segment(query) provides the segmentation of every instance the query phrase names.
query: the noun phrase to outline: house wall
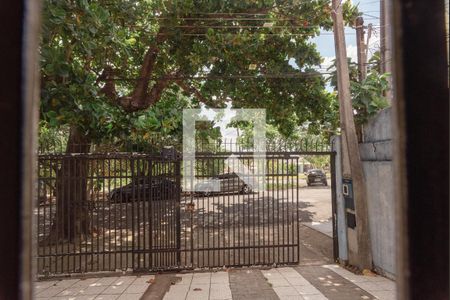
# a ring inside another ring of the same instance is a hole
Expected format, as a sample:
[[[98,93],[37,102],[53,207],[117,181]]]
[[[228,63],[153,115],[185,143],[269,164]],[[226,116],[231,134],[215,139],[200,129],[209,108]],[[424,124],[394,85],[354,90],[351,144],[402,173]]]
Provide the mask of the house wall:
[[[392,132],[391,109],[387,108],[379,113],[364,126],[364,142],[360,144],[360,150],[367,186],[369,217],[370,232],[372,247],[373,260],[376,270],[388,277],[394,277],[395,273],[395,206],[393,179],[392,148]]]

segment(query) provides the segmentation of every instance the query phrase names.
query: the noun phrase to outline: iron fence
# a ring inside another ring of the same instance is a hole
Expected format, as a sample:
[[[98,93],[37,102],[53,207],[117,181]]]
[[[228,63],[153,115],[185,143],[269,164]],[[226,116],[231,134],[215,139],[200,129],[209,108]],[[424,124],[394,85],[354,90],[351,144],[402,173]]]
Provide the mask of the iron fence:
[[[39,276],[83,272],[135,270],[161,270],[253,265],[289,264],[299,262],[299,224],[304,213],[299,201],[299,161],[301,154],[292,152],[267,152],[263,158],[246,151],[237,153],[230,158],[229,153],[197,152],[195,166],[197,180],[204,183],[213,180],[219,183],[219,190],[213,191],[205,189],[194,192],[184,191],[182,159],[170,151],[160,154],[120,153],[82,154],[60,154],[40,155],[38,163],[38,204],[35,210],[38,230],[37,264]],[[254,181],[263,176],[265,180],[264,187],[258,189],[239,175],[233,167],[239,164],[246,165]],[[260,173],[256,167],[265,164],[266,173]]]
[[[103,144],[99,145],[93,144],[71,144],[72,152],[85,152],[85,149],[89,149],[89,152],[96,153],[114,152],[135,153],[159,153],[163,147],[172,147],[178,151],[182,151],[181,143],[175,141],[155,140],[151,139],[146,144],[127,141],[119,143]],[[294,140],[280,139],[273,139],[266,141],[266,151],[271,152],[330,152],[330,141],[319,136],[301,138]],[[200,138],[196,139],[195,147],[197,152],[219,153],[230,152],[251,152],[253,148],[253,139],[241,137],[239,138],[225,138],[212,140]],[[62,154],[66,152],[67,148],[67,141],[57,141],[42,143],[39,147],[39,154]]]
[[[76,154],[72,155],[40,155],[38,165],[39,179],[38,190],[39,204],[36,210],[38,231],[37,265],[39,274],[56,274],[78,272],[111,271],[133,269],[166,269],[178,266],[180,261],[180,191],[179,160],[169,160],[159,156],[136,154]]]
[[[200,154],[196,156],[197,179],[218,180],[218,190],[210,192],[204,189],[189,195],[185,201],[190,210],[186,220],[191,235],[185,235],[182,244],[186,262],[192,266],[201,267],[243,266],[256,265],[291,264],[299,262],[299,220],[298,173],[291,170],[297,170],[298,158],[284,155],[270,155],[261,157],[245,154],[236,155],[231,158],[226,154]],[[239,164],[246,165],[251,171],[250,179],[242,180],[235,172]],[[250,184],[263,175],[266,180],[265,185],[262,189],[256,190]],[[266,174],[261,173],[251,166],[266,164]],[[205,174],[199,170],[210,171]],[[212,175],[211,170],[215,171]]]

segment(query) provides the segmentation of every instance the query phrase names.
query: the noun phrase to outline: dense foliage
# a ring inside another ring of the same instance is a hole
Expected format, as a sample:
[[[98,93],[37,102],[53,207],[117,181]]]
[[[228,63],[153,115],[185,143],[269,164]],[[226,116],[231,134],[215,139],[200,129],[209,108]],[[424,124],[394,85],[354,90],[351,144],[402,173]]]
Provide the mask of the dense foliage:
[[[209,107],[224,107],[229,100],[235,108],[266,108],[269,122],[285,135],[291,135],[298,126],[308,122],[311,129],[316,131],[324,126],[333,127],[331,115],[335,114],[333,99],[325,89],[326,82],[316,69],[321,64],[321,58],[310,38],[319,34],[321,28],[331,29],[330,3],[326,0],[292,1],[275,0],[257,1],[204,1],[192,0],[174,1],[152,0],[131,1],[45,0],[41,48],[41,120],[47,128],[74,127],[91,141],[97,143],[119,143],[130,139],[139,143],[149,141],[177,140],[180,136],[181,110],[187,107],[199,107],[201,103]],[[344,5],[347,20],[351,20],[357,12],[346,1]]]
[[[350,87],[353,107],[355,111],[355,124],[365,124],[369,118],[373,116],[382,109],[386,108],[388,104],[384,94],[389,88],[388,73],[382,74],[380,72],[380,59],[379,52],[376,52],[370,59],[367,65],[367,77],[360,82],[358,78],[358,65],[349,58],[348,61],[350,80]],[[330,85],[337,91],[337,72],[336,74],[334,63],[328,70],[332,70],[332,74],[329,78]],[[334,122],[337,127],[339,114],[337,112],[338,108],[336,99],[335,114],[330,115],[330,122]]]

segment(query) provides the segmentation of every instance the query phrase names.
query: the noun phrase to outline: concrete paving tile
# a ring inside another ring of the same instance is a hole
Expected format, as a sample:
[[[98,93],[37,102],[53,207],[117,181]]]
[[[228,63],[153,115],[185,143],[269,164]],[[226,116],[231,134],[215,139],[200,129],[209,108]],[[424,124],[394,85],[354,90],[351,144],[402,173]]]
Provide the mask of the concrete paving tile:
[[[273,289],[279,297],[282,296],[295,296],[299,295],[299,294],[296,289],[291,286],[286,286],[288,287],[274,287]]]
[[[37,294],[37,297],[45,298],[46,297],[51,297],[55,296],[60,293],[66,288],[64,287],[56,286],[52,286],[42,291]]]
[[[155,275],[143,275],[139,277],[138,277],[134,280],[132,284],[145,284],[149,285],[150,284],[149,280],[150,281],[155,279]]]
[[[359,282],[355,284],[364,290],[365,290],[369,292],[376,291],[395,291],[395,284],[392,282]]]
[[[66,279],[64,280],[59,281],[53,286],[62,287],[66,287],[66,288],[70,287],[79,281],[79,279]]]
[[[39,281],[34,284],[35,291],[36,290],[40,290],[45,289],[54,285],[59,281]]]
[[[96,283],[95,281],[95,286],[106,285],[110,285],[114,283],[115,281],[119,279],[119,277],[102,277],[104,278],[100,278]]]
[[[211,281],[211,273],[197,273],[196,275],[195,273],[192,279],[191,285],[194,284],[209,284]]]
[[[101,294],[103,295],[99,295],[94,299],[97,300],[115,300],[120,296],[118,295],[107,295]]]
[[[300,286],[293,286],[295,290],[297,290],[298,293],[303,296],[304,295],[308,295],[321,294],[319,290],[317,289],[312,285],[304,285]]]
[[[113,284],[113,285],[117,285],[130,284],[138,277],[135,276],[122,276],[124,277],[119,277]]]
[[[228,273],[229,272],[216,272],[211,274],[211,283],[227,283],[229,282]]]
[[[279,268],[278,271],[283,277],[287,278],[291,278],[291,277],[295,278],[299,277],[300,274],[294,269],[289,267],[290,268]]]
[[[300,276],[296,277],[289,277],[285,279],[293,286],[297,286],[310,285],[310,284],[307,280],[302,277],[297,273]]]
[[[286,279],[282,278],[278,278],[274,279],[270,278],[268,281],[271,286],[274,287],[283,287],[290,286],[289,282]]]
[[[120,295],[117,299],[118,300],[139,300],[141,298],[142,294],[124,294]]]
[[[211,277],[211,274],[213,273],[209,272],[196,272],[198,273],[193,273],[193,277]]]
[[[228,283],[224,283],[226,284],[211,284],[210,289],[210,293],[209,299],[214,300],[224,299],[228,299],[232,298],[232,294]]]
[[[318,290],[322,295],[331,299],[339,300],[356,299],[375,299],[370,293],[365,290],[360,288],[357,284],[352,282],[339,274],[332,269],[314,266],[300,266],[295,269]],[[375,284],[365,281],[361,283],[370,284]],[[313,293],[314,291],[308,291]]]
[[[209,291],[210,285],[208,284],[195,284],[197,285],[192,284],[188,292],[186,299],[189,300],[196,300],[209,299]]]
[[[129,284],[124,284],[120,285],[112,285],[107,287],[107,288],[101,293],[106,295],[113,294],[121,294],[128,288]]]
[[[188,293],[186,300],[209,300],[209,297],[207,293],[198,293],[194,294],[192,293]]]
[[[379,290],[391,291],[395,291],[396,290],[396,286],[395,282],[391,282],[391,281],[386,282],[382,281],[384,282],[375,282],[375,283],[379,288]]]
[[[284,278],[276,269],[272,269],[270,270],[266,270],[260,272],[265,276],[263,277],[270,278],[278,279],[280,278]]]
[[[87,287],[96,282],[99,281],[100,278],[87,278],[89,279],[80,280],[72,285],[71,287]]]
[[[61,297],[64,296],[74,296],[82,294],[84,292],[84,288],[82,287],[73,287],[75,288],[70,287],[63,290],[55,296]]]
[[[367,278],[368,277],[362,276],[341,276],[344,278],[355,284],[361,283],[370,282]]]
[[[199,284],[203,285],[206,284],[210,284],[210,279],[208,278],[198,278],[196,279],[194,278],[191,283],[191,285],[195,284]]]
[[[279,296],[279,299],[282,300],[301,300],[305,299],[303,297],[299,295],[294,295],[296,296]]]
[[[87,286],[89,287],[85,287],[81,293],[80,291],[80,294],[85,295],[98,295],[102,293],[107,287],[108,286]]]
[[[383,300],[395,300],[396,298],[396,293],[393,291],[374,291],[370,293],[378,299]]]
[[[327,298],[321,294],[316,294],[312,295],[302,295],[303,299],[306,300],[328,300],[328,298]]]
[[[181,279],[181,281],[177,282],[177,285],[190,285],[192,281],[193,275],[194,274],[178,274],[180,275],[176,275],[176,277],[180,277]]]
[[[95,299],[97,295],[78,295],[76,296],[60,297],[54,298],[51,300],[93,300]]]
[[[129,285],[127,289],[126,289],[124,293],[129,293],[127,294],[135,293],[139,293],[143,294],[147,289],[150,285],[148,284],[136,284],[132,283],[134,284]]]
[[[357,286],[369,292],[374,291],[382,290],[384,289],[380,286],[373,282],[359,282],[358,284],[357,282]]]
[[[346,279],[356,284],[358,283],[367,282],[375,283],[382,282],[390,282],[395,284],[395,282],[382,276],[366,276],[353,274],[353,273],[347,270],[336,265],[326,265],[322,267],[324,267],[329,269],[332,270]]]
[[[389,282],[396,283],[393,280],[386,278],[382,276],[376,275],[378,276],[362,276],[364,277],[368,280],[366,281],[373,282]]]

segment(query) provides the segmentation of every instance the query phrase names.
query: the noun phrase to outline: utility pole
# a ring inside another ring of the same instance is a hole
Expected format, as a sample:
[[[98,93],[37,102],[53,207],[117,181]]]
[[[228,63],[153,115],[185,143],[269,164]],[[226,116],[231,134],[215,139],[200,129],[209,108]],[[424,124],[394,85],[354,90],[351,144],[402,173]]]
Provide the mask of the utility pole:
[[[391,34],[391,28],[390,24],[391,20],[390,16],[391,12],[391,1],[380,0],[380,48],[381,70],[381,74],[387,73],[391,73],[392,69],[391,64],[391,60],[392,56],[391,53],[392,49]],[[392,91],[390,87],[386,93],[386,98],[389,104],[392,104]],[[392,87],[392,81],[389,77],[389,86]]]
[[[356,38],[357,48],[358,77],[360,84],[366,78],[367,74],[367,55],[368,43],[369,42],[365,43],[364,38],[364,19],[360,16],[355,19]],[[359,142],[363,142],[364,138],[363,125],[359,124],[356,129]]]
[[[372,259],[370,238],[365,180],[359,149],[354,120],[350,91],[350,83],[345,41],[343,18],[341,1],[336,0],[332,0],[332,7],[333,27],[335,43],[336,60],[338,91],[340,110],[340,119],[341,129],[344,134],[342,144],[344,144],[343,151],[343,156],[348,155],[348,162],[349,166],[343,166],[344,171],[349,170],[351,174],[343,174],[347,179],[351,179],[353,184],[353,194],[355,207],[357,254],[357,261],[355,262],[360,269],[372,269]],[[352,259],[349,256],[351,264]]]
[[[369,23],[367,27],[368,27],[367,37],[366,42],[366,47],[365,51],[366,61],[368,57],[369,46],[369,42],[372,35],[373,26],[372,23]]]
[[[367,61],[366,52],[367,45],[365,44],[364,37],[364,21],[362,17],[357,17],[355,22],[356,32],[357,51],[358,67],[358,73],[359,81],[362,82],[366,77],[367,73],[367,69],[366,65]]]

